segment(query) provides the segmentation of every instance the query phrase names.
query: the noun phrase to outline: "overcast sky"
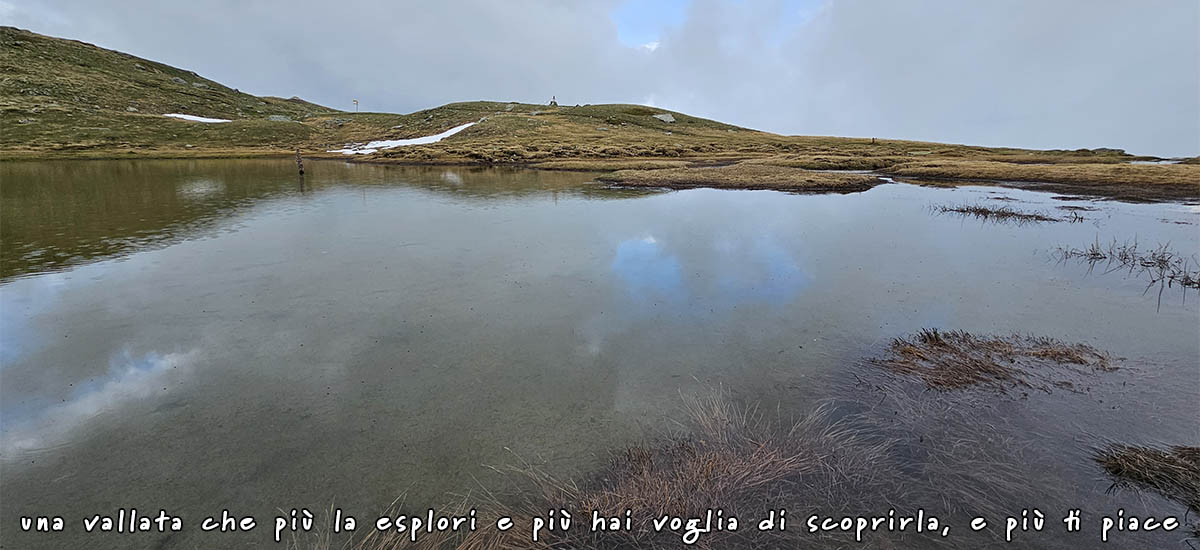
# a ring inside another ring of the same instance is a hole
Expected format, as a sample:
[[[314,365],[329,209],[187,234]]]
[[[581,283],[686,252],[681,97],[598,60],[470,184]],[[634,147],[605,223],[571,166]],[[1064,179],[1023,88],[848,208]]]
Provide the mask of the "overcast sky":
[[[1135,153],[1168,156],[1200,154],[1200,0],[1063,1],[727,0],[505,0],[417,1],[239,0],[0,0],[0,23],[89,42],[174,65],[255,94],[300,97],[347,110],[357,98],[365,110],[409,112],[454,101],[483,99],[542,103],[554,95],[560,103],[644,103],[778,133],[898,138],[1042,148],[1117,147]]]

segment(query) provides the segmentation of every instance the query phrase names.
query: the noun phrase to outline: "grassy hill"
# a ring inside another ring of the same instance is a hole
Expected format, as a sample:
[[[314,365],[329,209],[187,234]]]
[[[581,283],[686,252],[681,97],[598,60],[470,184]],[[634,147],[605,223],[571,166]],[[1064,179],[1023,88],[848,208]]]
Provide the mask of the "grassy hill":
[[[77,41],[50,37],[10,27],[0,29],[0,159],[266,156],[288,154],[300,147],[307,156],[348,157],[326,151],[352,143],[429,136],[472,121],[477,124],[438,143],[394,148],[352,158],[356,161],[408,164],[511,164],[544,169],[616,171],[605,179],[630,185],[769,187],[827,189],[868,187],[861,175],[823,172],[829,170],[866,170],[943,185],[962,181],[1055,182],[1080,188],[1073,191],[1135,199],[1200,198],[1200,164],[1130,165],[1139,158],[1114,149],[1055,151],[979,147],[914,141],[781,135],[757,131],[654,107],[627,104],[552,106],[485,101],[455,103],[407,114],[343,112],[301,100],[254,96],[178,68]],[[169,112],[223,119],[228,123],[210,124],[163,117]]]
[[[0,27],[0,118],[0,156],[7,158],[163,156],[208,154],[263,154],[305,145],[317,140],[332,141],[354,137],[354,116],[296,98],[261,97],[247,94],[186,70],[77,41],[49,37],[10,27]],[[232,120],[223,124],[204,124],[162,117],[169,112]]]

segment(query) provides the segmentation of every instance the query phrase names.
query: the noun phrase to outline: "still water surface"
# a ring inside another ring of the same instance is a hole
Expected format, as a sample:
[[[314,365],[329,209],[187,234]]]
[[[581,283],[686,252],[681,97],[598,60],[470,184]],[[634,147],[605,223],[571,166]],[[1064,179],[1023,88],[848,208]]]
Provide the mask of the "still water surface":
[[[1127,359],[1127,367],[1097,382],[1096,395],[1030,399],[1004,413],[1039,439],[1033,458],[1060,466],[1044,474],[1074,498],[1162,513],[1182,513],[1162,499],[1104,494],[1109,483],[1087,459],[1087,447],[1104,437],[1134,443],[1200,444],[1200,297],[1169,288],[1161,295],[1137,277],[1053,261],[1055,247],[1135,240],[1193,254],[1200,250],[1200,214],[1194,206],[1064,200],[1051,194],[985,187],[943,189],[891,184],[849,195],[795,195],[765,191],[636,191],[605,188],[586,174],[462,168],[399,168],[315,161],[301,180],[285,160],[0,163],[0,384],[1,522],[5,547],[204,547],[194,522],[225,509],[267,520],[280,508],[341,506],[368,517],[402,494],[418,509],[490,483],[496,474],[486,467],[526,459],[560,472],[587,472],[603,462],[608,452],[669,427],[683,395],[723,386],[742,400],[800,412],[855,385],[849,370],[893,339],[927,326],[1002,334],[1020,332],[1088,343]],[[188,530],[178,535],[80,536],[79,518],[123,507],[183,515]],[[932,214],[930,204],[990,203],[1065,215],[1059,205],[1088,206],[1083,223],[1003,225]],[[69,533],[37,536],[16,532],[18,515],[63,514]],[[272,547],[268,526],[236,544]]]

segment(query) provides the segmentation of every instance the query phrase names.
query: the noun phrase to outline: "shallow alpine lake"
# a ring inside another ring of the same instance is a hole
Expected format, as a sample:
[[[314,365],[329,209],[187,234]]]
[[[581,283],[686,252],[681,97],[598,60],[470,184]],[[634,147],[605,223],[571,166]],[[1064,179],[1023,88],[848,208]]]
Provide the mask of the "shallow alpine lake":
[[[1148,493],[1108,492],[1112,482],[1089,458],[1092,447],[1108,440],[1134,444],[1200,445],[1200,294],[1154,285],[1138,274],[1056,258],[1057,248],[1137,241],[1145,249],[1164,244],[1189,257],[1200,252],[1200,208],[1178,204],[1131,204],[996,187],[934,188],[895,183],[852,194],[801,195],[767,191],[614,189],[594,182],[591,174],[504,169],[392,167],[313,160],[300,178],[291,160],[168,160],[0,163],[0,525],[5,548],[273,547],[270,520],[282,510],[307,507],[319,516],[333,504],[358,517],[362,525],[402,495],[405,509],[421,511],[502,481],[493,467],[531,461],[552,472],[584,478],[623,447],[677,429],[681,397],[722,388],[741,402],[789,416],[829,402],[847,414],[868,409],[879,399],[864,386],[865,359],[878,355],[895,338],[933,327],[987,334],[1030,334],[1089,344],[1121,358],[1119,370],[1095,375],[1084,391],[931,392],[971,410],[1018,448],[1037,491],[1011,503],[1038,507],[1042,492],[1091,511],[1183,516],[1183,507]],[[185,531],[175,534],[84,534],[81,519],[123,508],[183,516]],[[1066,217],[1074,205],[1084,221],[1019,224],[986,222],[933,211],[933,205],[1002,205]],[[260,519],[256,530],[227,539],[198,530],[200,520],[223,510]],[[61,515],[68,525],[64,533],[21,533],[19,516]],[[1048,538],[1026,546],[1093,547],[1096,539]],[[1178,545],[1179,531],[1128,542]]]

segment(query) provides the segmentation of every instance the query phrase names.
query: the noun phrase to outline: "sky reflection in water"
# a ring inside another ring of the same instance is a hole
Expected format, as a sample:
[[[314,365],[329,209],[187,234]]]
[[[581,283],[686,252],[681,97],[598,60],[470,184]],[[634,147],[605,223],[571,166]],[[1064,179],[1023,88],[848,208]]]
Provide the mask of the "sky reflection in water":
[[[131,486],[129,497],[184,511],[231,497],[269,513],[285,499],[310,499],[322,506],[346,487],[364,488],[345,498],[368,508],[396,497],[395,479],[410,480],[413,501],[473,487],[514,452],[583,468],[675,411],[679,393],[722,384],[802,410],[841,380],[846,367],[895,337],[931,326],[987,332],[1037,334],[1100,345],[1121,356],[1156,363],[1133,379],[1121,420],[1070,416],[1086,428],[1179,440],[1196,431],[1185,424],[1152,420],[1194,401],[1196,390],[1169,382],[1200,362],[1194,329],[1200,319],[1200,301],[1166,294],[1161,311],[1136,276],[1088,274],[1085,266],[1055,264],[1048,254],[1055,247],[1130,238],[1200,250],[1194,224],[1200,213],[1184,206],[1053,200],[1050,194],[986,188],[938,189],[889,184],[861,194],[816,196],[706,190],[665,193],[605,189],[583,174],[461,169],[402,169],[316,161],[299,181],[285,161],[0,164],[6,214],[0,300],[0,447],[5,468],[4,489],[31,495],[30,505],[91,510],[108,501],[88,472],[106,471],[104,483]],[[1046,212],[1076,202],[1097,208],[1083,224],[993,225],[929,214],[929,204],[987,201],[998,195],[1013,199],[1002,204]],[[130,482],[171,477],[172,493]],[[49,481],[73,474],[70,488]]]

